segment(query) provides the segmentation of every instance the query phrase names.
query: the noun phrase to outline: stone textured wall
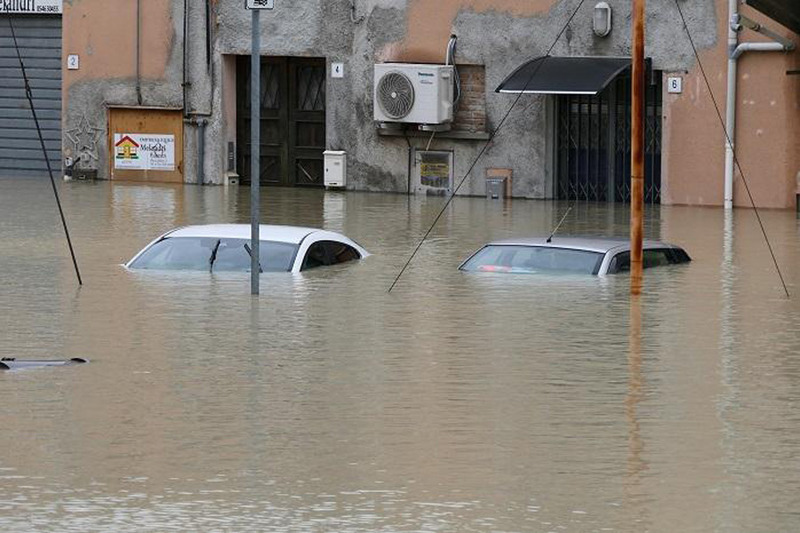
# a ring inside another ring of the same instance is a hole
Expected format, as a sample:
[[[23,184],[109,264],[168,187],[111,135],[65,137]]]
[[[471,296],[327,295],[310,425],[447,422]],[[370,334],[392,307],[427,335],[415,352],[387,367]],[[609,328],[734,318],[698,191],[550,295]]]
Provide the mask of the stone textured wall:
[[[607,38],[596,37],[591,28],[593,2],[586,2],[554,45],[554,40],[579,2],[575,0],[279,0],[274,10],[262,13],[262,55],[322,57],[345,65],[345,78],[327,80],[327,147],[348,152],[349,189],[406,192],[409,142],[402,137],[379,137],[372,119],[373,64],[386,61],[443,63],[449,35],[458,35],[457,63],[463,65],[464,97],[456,125],[462,131],[494,131],[516,98],[512,95],[494,94],[494,88],[523,61],[543,54],[629,56],[631,0],[608,0],[613,10],[613,30]],[[235,129],[235,92],[231,85],[232,55],[250,54],[250,15],[239,1],[211,0],[211,63],[205,55],[206,25],[204,0],[189,0],[188,33],[183,35],[183,0],[152,0],[141,24],[146,48],[162,42],[163,60],[143,70],[142,91],[145,106],[181,106],[183,42],[189,51],[187,113],[209,121],[206,133],[206,156],[203,166],[207,183],[224,183],[227,143]],[[664,126],[665,203],[718,203],[722,184],[723,141],[708,91],[703,86],[691,46],[687,40],[673,0],[648,1],[646,54],[653,58],[653,68],[684,76],[684,95],[665,97]],[[513,196],[544,199],[551,190],[548,97],[525,95],[521,99],[464,184],[459,194],[483,195],[486,168],[513,168]],[[92,69],[91,75],[73,78],[65,72],[65,130],[76,126],[85,115],[92,127],[105,128],[105,105],[137,105],[136,84],[130,67],[123,71]],[[108,36],[100,30],[119,18],[119,6],[103,0],[73,0],[65,4],[65,54],[76,52],[66,42],[80,43],[83,62],[112,47],[128,66],[134,40],[130,24]],[[784,59],[760,57],[743,61],[742,80],[751,66],[759,76],[768,71],[778,87],[765,87],[748,101],[767,102],[756,116],[745,112],[740,127],[751,139],[743,143],[743,155],[752,158],[776,137],[791,141],[799,137],[788,122],[777,129],[770,124],[753,128],[746,121],[766,117],[777,108],[796,107],[796,86],[775,79],[774,73],[797,61],[797,53]],[[710,79],[716,100],[724,106],[727,0],[680,1]],[[797,156],[771,160],[768,171],[780,177],[765,177],[763,186],[775,189],[763,198],[773,206],[785,206],[786,189],[793,188]],[[436,137],[431,142],[431,150],[454,150],[456,180],[461,180],[486,141]],[[185,180],[196,181],[197,127],[186,124]],[[108,164],[101,153],[98,167],[102,177]],[[417,148],[426,146],[429,139],[410,139]],[[742,83],[747,95],[752,80]],[[94,38],[78,39],[85,32]]]
[[[458,127],[492,132],[513,102],[515,97],[493,93],[496,86],[525,59],[544,54],[579,2],[564,0],[439,0],[354,0],[355,14],[350,0],[280,0],[273,11],[262,17],[262,54],[326,57],[329,62],[343,62],[345,79],[328,79],[328,148],[348,151],[349,187],[355,189],[405,192],[407,187],[408,145],[404,138],[378,137],[372,118],[373,64],[386,61],[423,62],[443,62],[450,34],[459,35],[457,63],[484,68],[464,70],[468,91]],[[523,96],[466,181],[459,194],[484,195],[486,168],[514,168],[513,196],[542,199],[547,193],[546,96]],[[627,55],[629,47],[628,0],[611,0],[615,16],[614,29],[607,39],[595,37],[591,29],[592,4],[586,3],[551,52],[557,55]],[[670,10],[673,0],[654,0],[649,3],[649,50],[658,68],[689,68],[693,61],[690,51],[677,42],[674,35],[681,30]],[[236,1],[217,3],[216,54],[249,54],[249,16]],[[457,140],[435,137],[429,146],[434,150],[454,150],[456,180],[464,176],[486,141]],[[707,47],[716,43],[717,14],[713,3],[700,2],[685,6],[691,18],[707,31],[699,31],[698,46]],[[482,69],[484,98],[476,93],[481,85],[477,71]],[[425,147],[429,139],[415,139],[416,147]]]

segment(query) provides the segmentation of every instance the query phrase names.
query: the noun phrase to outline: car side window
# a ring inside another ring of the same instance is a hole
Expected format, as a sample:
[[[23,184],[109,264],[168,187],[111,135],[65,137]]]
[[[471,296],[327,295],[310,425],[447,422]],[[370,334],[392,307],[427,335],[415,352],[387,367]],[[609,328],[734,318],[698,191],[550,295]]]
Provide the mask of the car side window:
[[[331,241],[327,241],[326,246],[331,260],[331,264],[337,264],[359,259],[361,258],[360,254],[352,247],[343,243]]]
[[[307,251],[302,265],[301,270],[306,270],[316,268],[322,266],[326,266],[331,264],[325,240],[311,245]]]
[[[684,250],[680,248],[675,247],[668,250],[670,257],[670,261],[674,264],[680,264],[689,262],[692,260],[689,256]]]
[[[650,268],[652,267],[668,265],[674,263],[671,260],[667,250],[663,249],[651,249],[649,250],[644,250],[643,255],[643,268]]]
[[[360,253],[352,247],[344,243],[333,241],[319,241],[310,246],[306,254],[301,270],[307,270],[321,266],[325,266],[347,262],[361,258]]]
[[[630,271],[630,252],[620,252],[614,256],[609,265],[608,269],[608,273],[611,274],[626,272]]]
[[[674,250],[664,249],[650,249],[643,251],[643,268],[649,268],[653,267],[687,262],[689,260],[687,254],[681,250],[678,254]],[[608,273],[612,274],[630,271],[630,252],[627,251],[616,254],[609,264]]]

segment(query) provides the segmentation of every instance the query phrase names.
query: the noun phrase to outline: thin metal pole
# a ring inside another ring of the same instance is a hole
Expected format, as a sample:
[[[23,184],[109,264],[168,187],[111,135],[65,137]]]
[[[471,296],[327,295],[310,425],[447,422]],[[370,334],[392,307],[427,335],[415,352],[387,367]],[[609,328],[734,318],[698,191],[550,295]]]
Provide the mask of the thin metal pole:
[[[251,295],[259,295],[260,267],[259,257],[260,231],[260,86],[260,9],[252,9],[251,81],[251,154],[251,177],[250,181],[251,197]]]
[[[12,37],[22,73],[24,81],[26,96],[28,100],[42,149],[53,191],[63,227],[79,286],[83,285],[81,276],[65,217],[60,200],[54,178],[45,143],[42,134],[34,104],[30,85],[16,37],[11,17],[9,17],[8,21]]]
[[[644,135],[643,124],[645,69],[644,44],[645,20],[645,0],[634,0],[632,18],[632,46],[633,50],[632,59],[632,95],[631,128],[631,248],[630,256],[631,282],[630,290],[632,295],[641,295],[643,278],[643,220],[644,166]]]

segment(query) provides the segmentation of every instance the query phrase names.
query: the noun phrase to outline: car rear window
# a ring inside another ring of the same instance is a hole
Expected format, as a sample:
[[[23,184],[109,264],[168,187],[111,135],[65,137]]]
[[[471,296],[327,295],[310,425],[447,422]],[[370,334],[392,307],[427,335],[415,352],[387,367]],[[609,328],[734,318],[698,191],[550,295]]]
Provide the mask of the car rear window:
[[[539,246],[507,245],[487,245],[462,265],[461,269],[466,271],[481,272],[534,273],[540,272],[555,273],[586,274],[590,275],[597,274],[603,258],[603,254],[595,252],[562,248]]]
[[[129,266],[133,269],[158,270],[201,270],[219,272],[245,272],[250,270],[249,239],[230,239],[179,237],[173,238],[168,237],[152,245],[146,250]],[[261,240],[259,250],[261,272],[286,272],[291,270],[298,248],[296,244]]]

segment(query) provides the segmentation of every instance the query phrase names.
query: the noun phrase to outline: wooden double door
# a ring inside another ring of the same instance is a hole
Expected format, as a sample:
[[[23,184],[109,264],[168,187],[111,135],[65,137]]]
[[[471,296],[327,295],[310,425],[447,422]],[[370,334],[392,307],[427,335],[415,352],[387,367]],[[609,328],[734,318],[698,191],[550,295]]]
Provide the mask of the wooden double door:
[[[323,154],[326,142],[325,110],[326,106],[326,64],[324,58],[272,57],[261,57],[261,113],[260,174],[258,182],[262,185],[321,187],[324,185]],[[237,67],[237,104],[238,172],[243,183],[250,184],[253,180],[250,174],[252,148],[251,129],[250,56],[239,56]]]

